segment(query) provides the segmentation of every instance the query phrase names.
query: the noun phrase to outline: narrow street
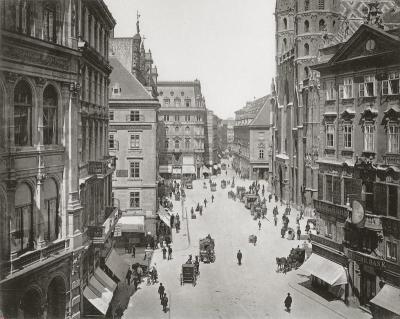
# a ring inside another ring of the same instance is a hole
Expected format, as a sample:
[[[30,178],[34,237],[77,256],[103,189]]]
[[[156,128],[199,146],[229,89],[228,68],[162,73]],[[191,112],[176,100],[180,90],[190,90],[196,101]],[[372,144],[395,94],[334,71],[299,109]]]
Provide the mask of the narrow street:
[[[190,218],[190,208],[207,198],[207,207],[201,217],[197,212],[197,218],[188,220],[189,234],[186,229],[186,219],[183,219],[181,232],[176,235],[174,229],[173,260],[163,260],[161,250],[155,252],[152,263],[156,265],[159,272],[159,280],[166,287],[170,311],[164,314],[157,292],[158,284],[149,286],[142,282],[141,288],[132,297],[123,318],[290,318],[371,318],[357,309],[348,308],[340,301],[328,301],[298,284],[308,279],[298,271],[292,271],[287,274],[277,273],[275,257],[288,255],[291,248],[302,245],[302,241],[282,239],[280,235],[281,218],[284,207],[279,205],[278,226],[273,226],[272,211],[274,203],[269,204],[267,217],[270,221],[263,219],[261,231],[242,202],[228,199],[227,193],[230,189],[229,184],[225,190],[220,188],[220,181],[225,178],[232,179],[232,171],[226,177],[224,170],[222,175],[217,177],[217,190],[214,194],[215,202],[211,203],[211,192],[207,182],[207,190],[203,188],[203,180],[195,180],[193,190],[188,190],[185,205]],[[198,240],[210,234],[215,239],[216,262],[211,264],[200,264],[200,276],[195,287],[190,284],[180,285],[181,266],[187,259],[189,254],[198,255]],[[293,298],[292,310],[290,314],[284,311],[283,301],[289,291]],[[250,234],[256,234],[258,239],[256,247],[247,241]],[[236,254],[239,248],[243,254],[242,267],[237,264]],[[182,208],[180,202],[174,202],[174,213],[181,215]],[[292,209],[290,225],[294,226],[297,213]],[[248,186],[250,181],[236,180],[236,185]]]

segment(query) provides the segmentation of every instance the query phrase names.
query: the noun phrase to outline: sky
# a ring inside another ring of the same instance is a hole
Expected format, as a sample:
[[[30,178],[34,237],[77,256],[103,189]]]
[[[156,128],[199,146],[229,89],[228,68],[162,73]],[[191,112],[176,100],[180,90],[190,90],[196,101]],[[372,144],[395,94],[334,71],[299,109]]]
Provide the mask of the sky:
[[[136,34],[136,12],[139,11],[141,36],[145,36],[145,50],[151,49],[154,62],[158,69],[159,79],[165,81],[171,80],[190,81],[196,78],[200,80],[207,107],[212,110],[221,118],[234,117],[234,112],[244,106],[246,102],[270,93],[271,82],[275,72],[275,41],[274,0],[104,0],[117,22],[114,33],[115,37],[128,37]]]

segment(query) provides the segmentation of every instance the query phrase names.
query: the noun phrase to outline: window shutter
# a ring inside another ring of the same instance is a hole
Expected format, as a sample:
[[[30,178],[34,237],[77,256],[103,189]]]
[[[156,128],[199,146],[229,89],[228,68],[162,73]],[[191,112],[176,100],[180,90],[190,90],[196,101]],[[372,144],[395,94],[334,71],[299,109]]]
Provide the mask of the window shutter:
[[[318,174],[318,198],[319,200],[323,200],[323,174]]]
[[[359,95],[360,97],[364,97],[365,95],[364,83],[359,83]]]
[[[389,93],[389,89],[388,91],[389,85],[389,84],[388,80],[384,80],[383,82],[382,80],[382,95],[388,95]]]
[[[374,186],[374,199],[375,197],[374,204],[374,208],[375,214],[382,215],[386,215],[387,207],[387,192],[386,185],[381,183],[375,183]]]

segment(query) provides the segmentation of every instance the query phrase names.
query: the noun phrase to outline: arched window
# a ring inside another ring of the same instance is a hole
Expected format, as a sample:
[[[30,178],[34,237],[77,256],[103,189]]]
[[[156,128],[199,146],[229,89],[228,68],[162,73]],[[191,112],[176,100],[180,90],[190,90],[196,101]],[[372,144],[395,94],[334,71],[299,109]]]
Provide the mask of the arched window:
[[[191,139],[187,138],[185,140],[185,148],[188,149],[190,148],[190,140]]]
[[[55,89],[51,84],[45,88],[43,95],[43,145],[57,144],[58,140],[57,138],[58,136],[57,108],[58,104],[58,97],[57,93]]]
[[[322,19],[319,21],[319,31],[325,31],[327,30],[325,21]]]
[[[285,52],[287,51],[287,40],[285,37],[283,40],[282,51]]]
[[[310,44],[306,43],[304,45],[304,55],[307,56],[310,54],[310,50],[309,45]]]
[[[176,140],[175,141],[175,148],[178,149],[179,149],[180,145],[180,141],[178,139]]]
[[[304,32],[307,33],[309,32],[309,21],[307,20],[305,20],[304,25]]]
[[[58,212],[58,188],[56,184],[53,179],[46,179],[44,183],[43,191],[44,195],[44,207],[42,211],[42,228],[44,232],[44,238],[48,241],[53,241],[57,239],[59,232],[59,221],[60,223]]]
[[[288,104],[290,100],[289,84],[288,80],[286,78],[285,83],[285,90],[286,104]]]
[[[177,125],[175,128],[175,132],[178,133],[179,131],[179,127]]]
[[[169,139],[166,139],[165,142],[165,149],[168,149],[169,147]]]
[[[180,107],[181,105],[181,99],[179,98],[175,98],[174,101],[175,107]]]
[[[285,18],[283,19],[284,29],[286,30],[288,26],[287,21],[287,19]]]
[[[16,86],[14,92],[14,137],[15,145],[20,146],[25,146],[32,145],[32,111],[33,107],[32,102],[32,94],[31,89],[28,83],[24,81],[20,81]]]
[[[190,134],[190,130],[189,126],[186,126],[185,131],[186,134]]]
[[[15,197],[15,212],[11,215],[10,230],[10,237],[11,253],[16,253],[28,250],[33,248],[33,218],[32,214],[33,214],[32,192],[29,186],[25,183],[18,185],[16,190]]]

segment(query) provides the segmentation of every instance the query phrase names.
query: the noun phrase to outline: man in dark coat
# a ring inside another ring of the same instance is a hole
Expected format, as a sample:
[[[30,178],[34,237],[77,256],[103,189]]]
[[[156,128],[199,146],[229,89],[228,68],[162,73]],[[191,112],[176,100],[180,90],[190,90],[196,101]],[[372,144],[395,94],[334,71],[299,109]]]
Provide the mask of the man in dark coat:
[[[289,313],[290,311],[290,310],[292,302],[292,298],[290,294],[291,293],[288,293],[286,298],[285,299],[284,303],[286,308]]]
[[[168,248],[168,260],[171,260],[172,258],[172,248],[170,245]]]
[[[161,301],[164,295],[165,289],[165,288],[161,282],[158,289],[158,291],[160,299]]]
[[[238,264],[241,265],[242,255],[241,251],[239,250],[237,254]]]
[[[163,258],[164,259],[166,259],[166,256],[167,250],[165,246],[162,248]]]
[[[168,300],[168,298],[166,294],[164,292],[164,295],[162,299],[162,304],[164,313],[165,312],[167,312]]]

